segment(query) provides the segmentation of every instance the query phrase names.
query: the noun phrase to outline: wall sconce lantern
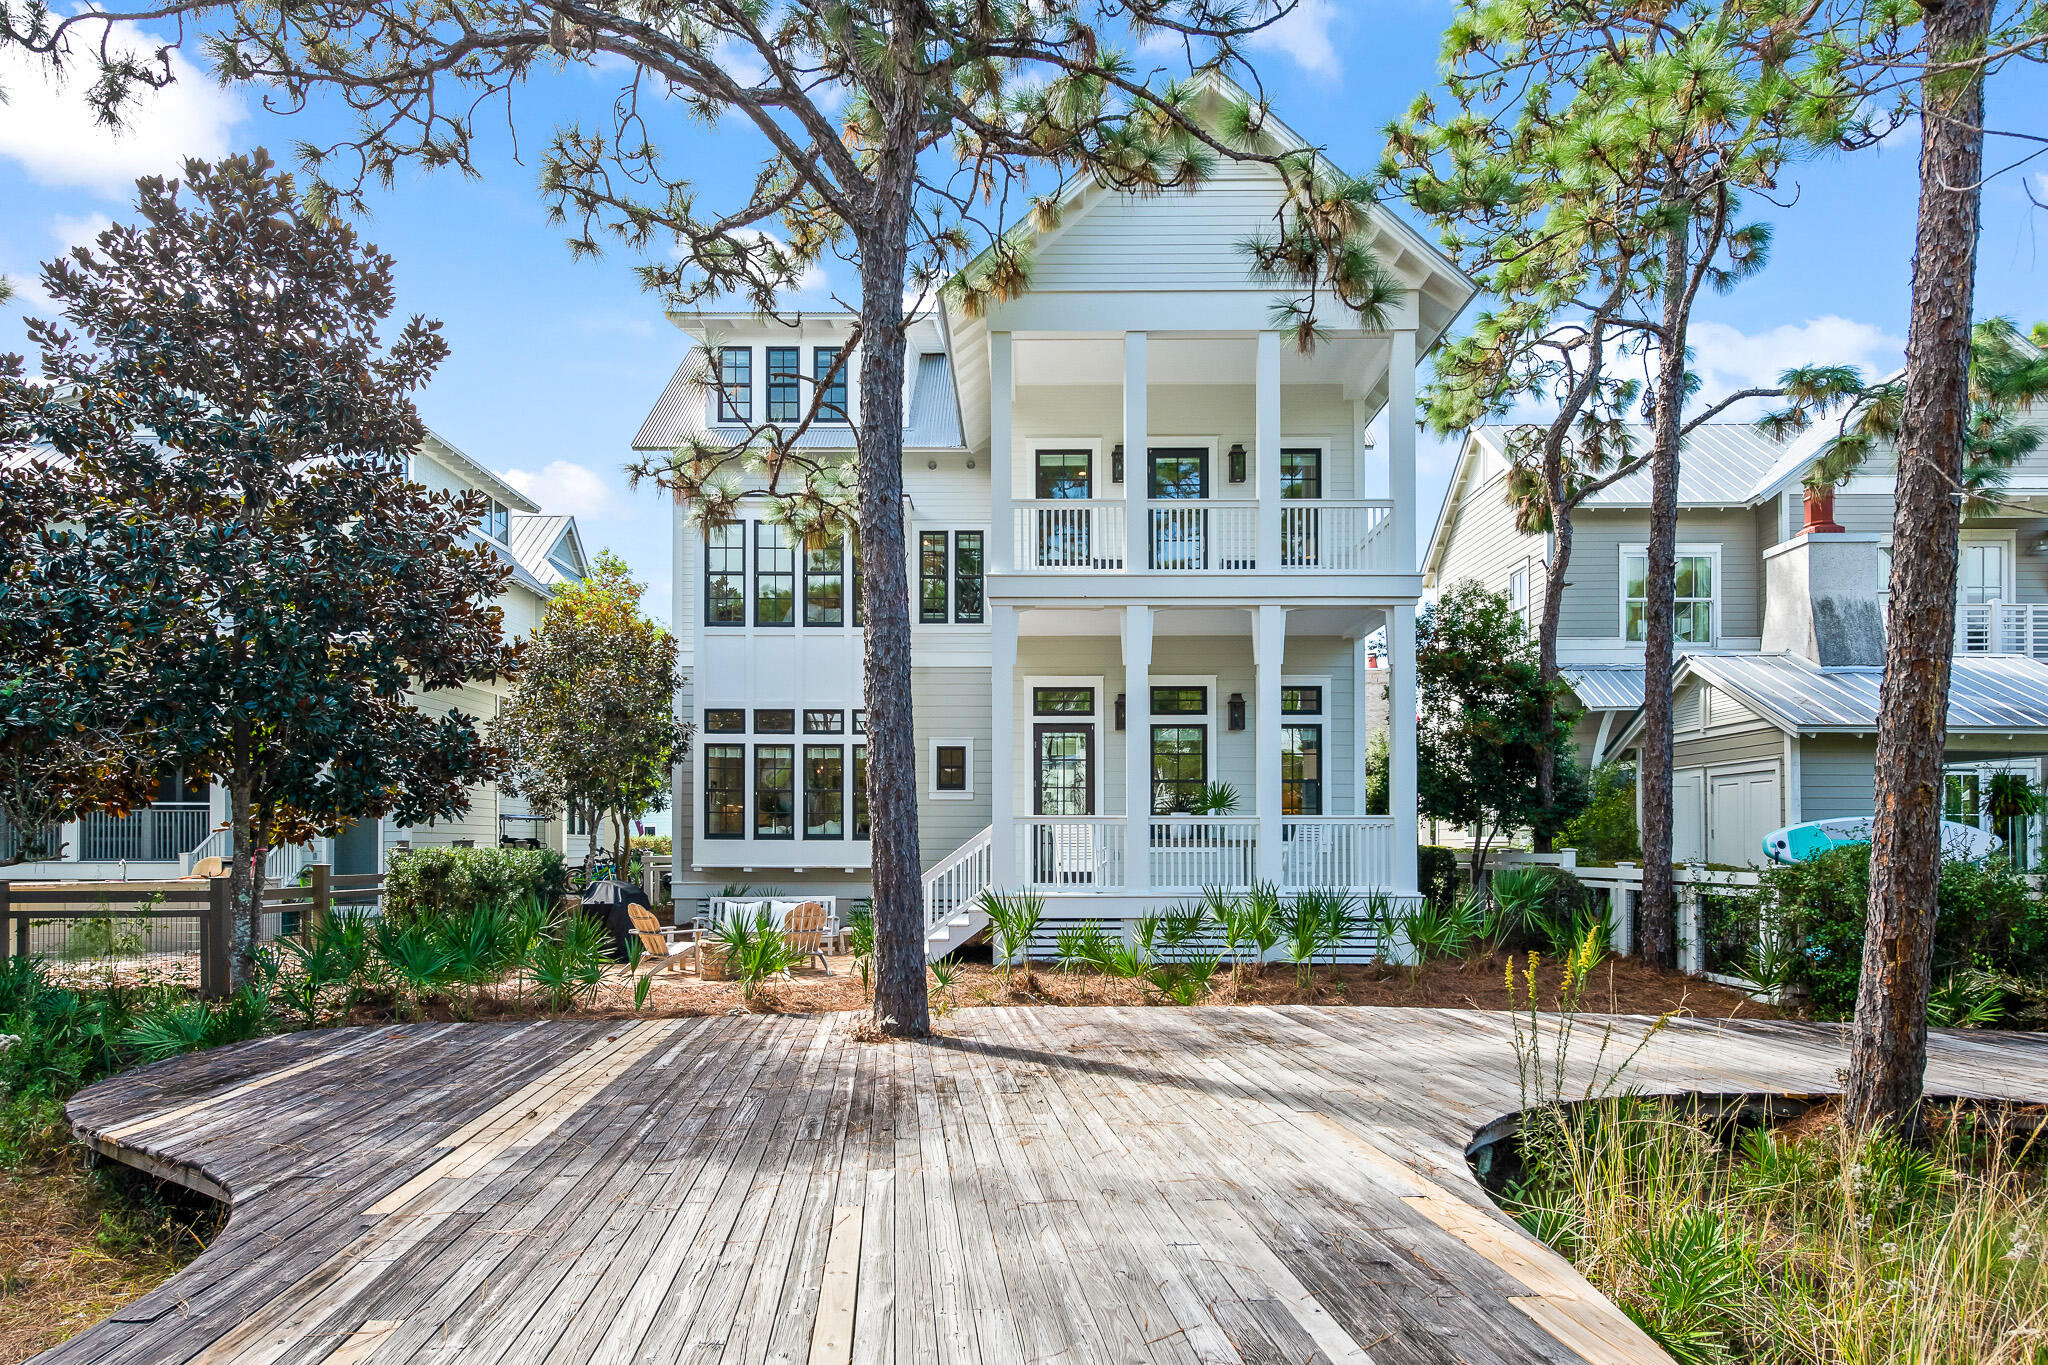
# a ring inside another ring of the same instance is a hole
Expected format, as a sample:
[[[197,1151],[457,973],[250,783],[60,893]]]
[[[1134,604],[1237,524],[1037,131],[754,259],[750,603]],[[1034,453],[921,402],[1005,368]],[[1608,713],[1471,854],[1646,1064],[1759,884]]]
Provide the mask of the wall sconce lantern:
[[[1228,478],[1230,483],[1244,483],[1247,478],[1247,468],[1246,451],[1241,443],[1233,443],[1228,452]]]
[[[1227,704],[1228,716],[1228,728],[1232,731],[1243,731],[1246,727],[1246,705],[1243,693],[1231,693]]]
[[[1114,710],[1114,729],[1118,731],[1126,730],[1126,694],[1120,693],[1115,697]]]
[[[1121,484],[1125,481],[1124,458],[1124,445],[1119,443],[1114,446],[1111,457],[1111,476],[1112,482]]]

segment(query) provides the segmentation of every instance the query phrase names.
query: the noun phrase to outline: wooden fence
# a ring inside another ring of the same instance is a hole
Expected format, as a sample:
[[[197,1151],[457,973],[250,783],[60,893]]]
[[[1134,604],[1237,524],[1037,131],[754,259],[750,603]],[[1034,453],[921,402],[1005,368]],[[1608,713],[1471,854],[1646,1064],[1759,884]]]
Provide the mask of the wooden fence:
[[[228,876],[151,882],[0,882],[0,940],[7,955],[98,961],[198,957],[200,995],[217,1000],[228,991],[232,917]],[[265,887],[259,937],[263,942],[302,934],[333,913],[375,914],[381,909],[383,874],[334,875],[327,864],[314,864],[306,884]]]

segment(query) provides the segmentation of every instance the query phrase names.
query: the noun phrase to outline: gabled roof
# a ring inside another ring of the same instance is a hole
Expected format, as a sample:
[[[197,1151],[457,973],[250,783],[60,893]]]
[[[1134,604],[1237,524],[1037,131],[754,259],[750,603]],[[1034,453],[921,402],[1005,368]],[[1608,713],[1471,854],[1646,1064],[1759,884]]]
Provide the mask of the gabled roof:
[[[564,514],[516,515],[510,519],[510,544],[515,559],[541,584],[551,588],[556,585],[576,581],[577,577],[564,572],[555,562],[558,550],[565,550],[572,563],[586,563],[575,518]]]
[[[1801,735],[1875,733],[1883,669],[1874,667],[1823,668],[1796,654],[1686,654],[1674,670],[1673,692],[1695,677],[1731,692],[1756,714],[1786,732]],[[2048,664],[2024,656],[1958,654],[1953,661],[1947,727],[1952,734],[2048,734]],[[1616,750],[1634,741],[1643,725],[1640,716],[1614,744]]]
[[[447,466],[515,511],[537,514],[542,509],[506,480],[467,455],[436,432],[429,428],[423,447],[433,459]]]

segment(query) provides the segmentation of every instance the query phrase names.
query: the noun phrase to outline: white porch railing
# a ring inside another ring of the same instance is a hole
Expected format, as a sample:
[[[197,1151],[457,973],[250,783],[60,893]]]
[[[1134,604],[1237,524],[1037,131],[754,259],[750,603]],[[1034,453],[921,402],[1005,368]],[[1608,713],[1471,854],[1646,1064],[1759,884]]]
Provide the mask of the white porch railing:
[[[1294,817],[1282,821],[1281,886],[1288,890],[1327,888],[1355,891],[1392,886],[1393,821],[1387,816]]]
[[[1148,504],[1149,543],[1147,569],[1164,572],[1245,572],[1257,569],[1258,503],[1251,499],[1154,501]]]
[[[991,868],[992,830],[986,828],[922,875],[922,899],[927,933],[971,905],[990,882]]]
[[[2048,603],[2024,603],[1988,602],[1958,604],[1955,648],[1959,653],[2016,654],[2048,661]]]
[[[1392,506],[1390,501],[1349,500],[1345,501],[1284,501],[1281,508],[1281,569],[1328,572],[1355,572],[1391,568],[1390,534]]]
[[[121,817],[97,811],[80,817],[78,859],[87,862],[175,862],[204,839],[210,820],[209,807],[205,803],[149,805]]]
[[[1149,890],[1177,892],[1197,892],[1206,887],[1247,887],[1257,880],[1257,820],[1232,817],[1171,816],[1154,818],[1150,824]]]
[[[1022,886],[1037,891],[1084,892],[1124,888],[1125,882],[1126,822],[1120,817],[1080,816],[1049,817],[1034,816],[1015,820],[1016,878]]]
[[[1015,504],[1015,553],[1021,569],[1087,572],[1120,571],[1125,567],[1126,515],[1124,502],[1111,500],[1036,500]]]

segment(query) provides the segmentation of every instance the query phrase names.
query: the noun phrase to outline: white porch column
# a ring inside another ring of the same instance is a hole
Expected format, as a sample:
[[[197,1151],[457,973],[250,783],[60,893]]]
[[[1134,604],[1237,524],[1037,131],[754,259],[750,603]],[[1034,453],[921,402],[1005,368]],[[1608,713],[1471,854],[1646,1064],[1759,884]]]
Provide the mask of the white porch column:
[[[1260,572],[1273,572],[1279,568],[1281,539],[1280,472],[1281,416],[1280,333],[1263,330],[1257,334],[1255,374],[1255,412],[1254,487],[1258,501],[1256,556]]]
[[[1018,632],[1018,607],[996,603],[992,608],[991,633],[991,738],[988,762],[991,804],[991,884],[1001,891],[1015,888],[1015,860],[1017,838],[1014,827],[1015,765],[1018,742],[1013,715]]]
[[[1389,656],[1389,812],[1392,818],[1392,889],[1396,895],[1415,895],[1419,889],[1417,860],[1418,826],[1417,786],[1415,657],[1415,606],[1406,603],[1390,609],[1387,629]]]
[[[1003,571],[1018,569],[1014,544],[1014,519],[1011,508],[1014,485],[1013,462],[1013,341],[1009,332],[996,332],[989,334],[991,444],[989,461],[990,495],[990,536],[987,568]]]
[[[1255,738],[1255,808],[1258,820],[1257,863],[1259,880],[1277,884],[1281,882],[1281,684],[1285,637],[1286,607],[1272,603],[1259,605],[1254,611],[1254,646],[1255,680],[1252,722]]]
[[[1392,330],[1388,378],[1388,410],[1389,420],[1388,461],[1392,510],[1394,563],[1387,567],[1393,572],[1407,574],[1417,571],[1416,450],[1415,398],[1416,336],[1413,325]]]
[[[1367,641],[1362,637],[1354,642],[1352,650],[1353,694],[1352,702],[1353,764],[1353,783],[1351,813],[1360,816],[1368,814],[1368,770],[1370,750],[1370,735],[1367,722],[1368,708]]]
[[[1150,567],[1147,497],[1149,482],[1147,386],[1148,382],[1147,333],[1126,331],[1123,338],[1124,358],[1123,396],[1124,496],[1126,503],[1126,572],[1142,572]],[[1109,470],[1098,470],[1096,488],[1107,491]]]
[[[1125,798],[1127,822],[1125,860],[1125,890],[1135,892],[1149,888],[1149,833],[1151,810],[1151,766],[1149,680],[1154,625],[1152,607],[1134,602],[1124,608],[1122,643],[1126,699],[1125,740]]]

